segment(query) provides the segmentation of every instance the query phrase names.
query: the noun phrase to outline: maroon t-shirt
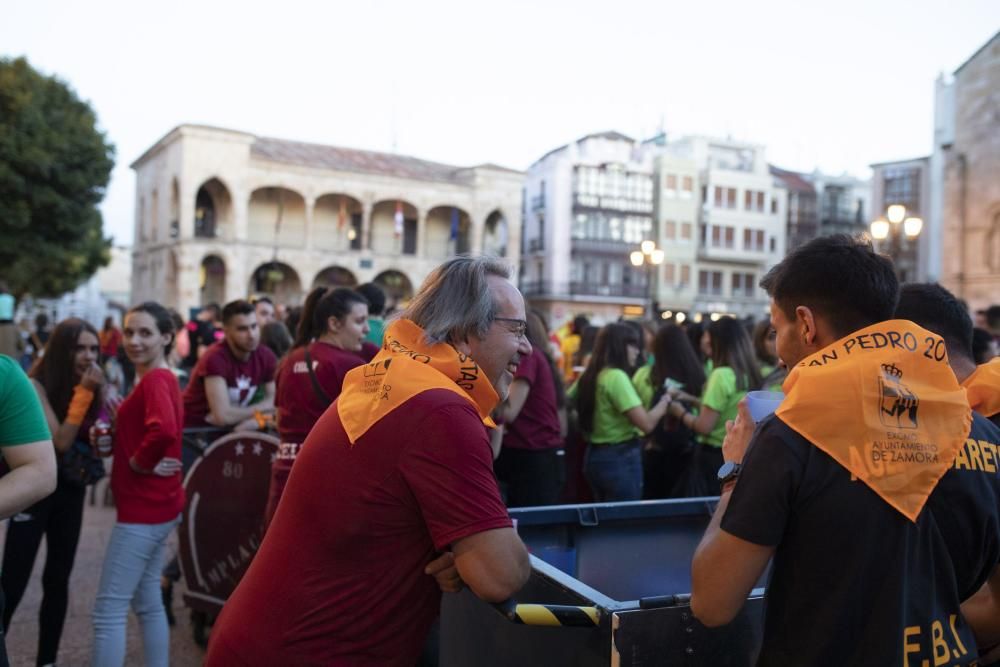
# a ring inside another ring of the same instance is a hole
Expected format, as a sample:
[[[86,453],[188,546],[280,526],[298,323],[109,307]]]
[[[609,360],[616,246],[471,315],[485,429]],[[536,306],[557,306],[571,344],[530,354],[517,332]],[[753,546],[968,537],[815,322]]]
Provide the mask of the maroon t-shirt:
[[[377,422],[351,447],[336,408],[326,411],[308,436],[290,476],[283,500],[252,564],[224,608],[213,629],[206,661],[207,666],[293,664],[411,666],[416,662],[441,602],[436,580],[422,570],[442,550],[468,535],[512,525],[497,488],[487,433],[472,403],[447,390],[435,389],[418,394]]]
[[[533,348],[531,354],[520,361],[514,381],[525,380],[530,386],[529,395],[515,420],[505,424],[503,446],[518,449],[546,449],[563,446],[557,407],[555,387],[548,361],[541,350]]]
[[[305,359],[306,347],[296,348],[283,360],[276,373],[276,393],[275,400],[278,416],[279,435],[281,442],[277,456],[272,466],[266,515],[268,522],[273,515],[300,447],[313,426],[327,408],[340,394],[344,376],[350,370],[365,362],[356,352],[346,351],[326,343],[316,342],[308,346],[317,382],[329,399],[329,403],[320,398],[313,385]]]
[[[183,396],[184,404],[184,427],[206,426],[205,418],[209,410],[204,384],[205,377],[219,376],[225,379],[229,392],[230,405],[246,407],[251,404],[259,388],[273,380],[277,361],[273,352],[266,345],[261,345],[244,361],[240,361],[233,355],[226,342],[223,340],[209,347],[195,365]]]

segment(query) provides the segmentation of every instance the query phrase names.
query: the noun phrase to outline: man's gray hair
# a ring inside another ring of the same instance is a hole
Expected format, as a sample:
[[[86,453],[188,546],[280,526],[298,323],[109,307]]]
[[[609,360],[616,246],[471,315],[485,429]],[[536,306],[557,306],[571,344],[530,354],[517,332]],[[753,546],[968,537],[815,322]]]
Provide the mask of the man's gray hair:
[[[400,316],[411,320],[423,329],[429,343],[447,342],[453,343],[465,340],[471,335],[484,337],[497,314],[497,307],[488,283],[488,276],[492,275],[505,279],[510,279],[511,269],[507,263],[494,257],[486,256],[479,257],[459,256],[447,261],[439,266],[429,275],[412,301]]]

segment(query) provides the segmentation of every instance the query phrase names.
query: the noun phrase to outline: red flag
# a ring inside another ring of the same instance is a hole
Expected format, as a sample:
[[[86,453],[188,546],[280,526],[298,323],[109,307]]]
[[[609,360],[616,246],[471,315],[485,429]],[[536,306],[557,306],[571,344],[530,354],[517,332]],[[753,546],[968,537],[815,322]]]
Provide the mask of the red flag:
[[[397,238],[403,236],[404,220],[403,207],[401,202],[397,200],[394,218],[395,228],[395,235]]]
[[[338,229],[341,230],[345,227],[347,214],[346,213],[346,204],[345,199],[341,196],[338,217]]]

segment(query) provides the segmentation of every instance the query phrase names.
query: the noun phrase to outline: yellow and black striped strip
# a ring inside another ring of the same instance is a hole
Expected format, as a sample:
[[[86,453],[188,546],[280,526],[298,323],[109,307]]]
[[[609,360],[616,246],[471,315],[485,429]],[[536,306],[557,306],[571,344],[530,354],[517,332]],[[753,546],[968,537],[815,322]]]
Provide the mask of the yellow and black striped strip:
[[[598,609],[592,606],[549,605],[538,604],[517,604],[504,611],[509,619],[515,623],[529,625],[546,626],[593,627],[599,625],[600,617]]]

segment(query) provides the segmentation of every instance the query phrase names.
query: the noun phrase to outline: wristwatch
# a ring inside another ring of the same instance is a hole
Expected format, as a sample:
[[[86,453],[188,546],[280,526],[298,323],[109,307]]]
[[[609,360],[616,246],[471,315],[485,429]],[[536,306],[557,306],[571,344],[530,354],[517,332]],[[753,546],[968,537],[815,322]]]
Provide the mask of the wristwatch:
[[[734,482],[739,476],[742,466],[740,463],[730,461],[726,461],[719,469],[717,473],[717,479],[721,486],[730,482]]]

